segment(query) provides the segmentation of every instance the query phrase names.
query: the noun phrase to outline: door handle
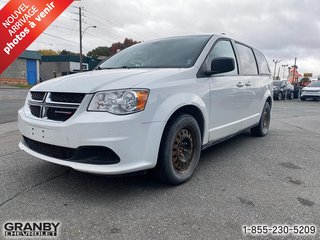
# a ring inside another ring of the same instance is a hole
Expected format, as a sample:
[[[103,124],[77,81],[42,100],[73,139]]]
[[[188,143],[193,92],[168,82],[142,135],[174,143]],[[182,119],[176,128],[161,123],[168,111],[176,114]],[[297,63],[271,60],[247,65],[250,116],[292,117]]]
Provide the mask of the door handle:
[[[235,85],[240,88],[244,86],[244,84],[240,82],[239,82]]]
[[[249,81],[244,84],[248,87],[249,86],[251,86],[251,82]]]

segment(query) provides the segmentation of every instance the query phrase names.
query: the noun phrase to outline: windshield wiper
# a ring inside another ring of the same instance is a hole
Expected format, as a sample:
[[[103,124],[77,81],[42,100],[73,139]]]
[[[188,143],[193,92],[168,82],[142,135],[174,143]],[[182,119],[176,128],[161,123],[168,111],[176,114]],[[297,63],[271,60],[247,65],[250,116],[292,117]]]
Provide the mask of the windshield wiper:
[[[113,68],[102,68],[99,66],[100,67],[96,67],[95,70],[100,70],[111,69],[115,69]]]
[[[120,67],[97,67],[96,70],[112,69],[124,69],[139,68],[143,68],[139,66],[140,67],[134,66],[122,66]]]

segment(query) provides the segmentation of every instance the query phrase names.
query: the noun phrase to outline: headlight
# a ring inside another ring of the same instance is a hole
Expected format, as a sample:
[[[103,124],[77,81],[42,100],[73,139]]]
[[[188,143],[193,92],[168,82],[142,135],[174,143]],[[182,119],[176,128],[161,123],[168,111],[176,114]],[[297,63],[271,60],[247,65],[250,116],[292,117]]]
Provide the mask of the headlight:
[[[89,111],[104,112],[108,112],[114,114],[122,115],[129,114],[137,112],[144,110],[146,105],[149,93],[149,90],[145,89],[126,89],[124,90],[116,90],[100,92],[97,92],[92,99],[89,105],[88,110]]]

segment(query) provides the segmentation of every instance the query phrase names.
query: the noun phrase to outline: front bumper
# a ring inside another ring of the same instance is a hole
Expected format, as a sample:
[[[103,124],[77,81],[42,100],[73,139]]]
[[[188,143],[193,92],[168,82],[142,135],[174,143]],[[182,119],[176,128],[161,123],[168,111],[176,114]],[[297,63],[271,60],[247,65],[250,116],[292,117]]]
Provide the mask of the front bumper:
[[[111,149],[120,159],[119,163],[107,165],[84,163],[63,160],[42,154],[33,150],[23,140],[19,144],[20,149],[25,151],[31,155],[49,162],[73,168],[80,171],[99,174],[109,174],[111,175],[122,174],[149,169],[155,167],[157,160],[162,133],[164,126],[164,122],[148,122],[144,123],[139,115],[143,114],[143,112],[135,114],[123,116],[114,115],[107,113],[95,112],[79,111],[71,118],[67,121],[63,122],[57,122],[38,119],[28,116],[23,107],[18,114],[18,128],[22,135],[27,138],[42,143],[69,148],[77,148],[85,146],[99,146]]]
[[[301,96],[299,97],[306,98],[316,98],[320,99],[320,91],[302,91]]]

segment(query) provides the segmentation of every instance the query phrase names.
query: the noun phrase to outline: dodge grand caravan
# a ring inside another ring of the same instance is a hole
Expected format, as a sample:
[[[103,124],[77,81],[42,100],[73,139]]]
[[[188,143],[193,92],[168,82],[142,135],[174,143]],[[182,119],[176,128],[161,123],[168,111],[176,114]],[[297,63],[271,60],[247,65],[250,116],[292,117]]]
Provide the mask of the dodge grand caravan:
[[[217,34],[176,37],[144,42],[123,50],[102,64],[95,71],[62,77],[39,84],[30,90],[23,108],[18,111],[18,127],[23,137],[19,145],[21,149],[34,156],[52,163],[67,166],[80,171],[99,174],[115,175],[151,169],[155,176],[170,184],[180,184],[190,179],[195,171],[200,157],[201,150],[247,129],[251,130],[252,135],[261,137],[267,134],[270,122],[272,102],[272,82],[268,64],[262,53],[248,45]]]

